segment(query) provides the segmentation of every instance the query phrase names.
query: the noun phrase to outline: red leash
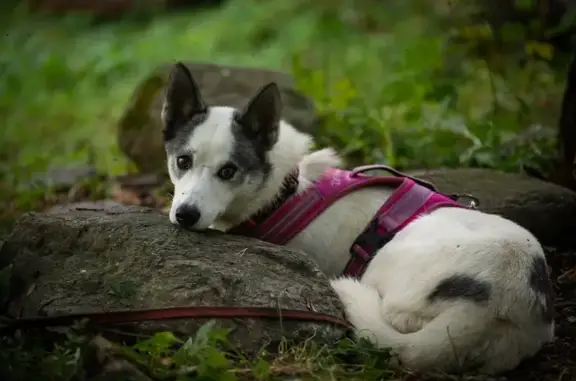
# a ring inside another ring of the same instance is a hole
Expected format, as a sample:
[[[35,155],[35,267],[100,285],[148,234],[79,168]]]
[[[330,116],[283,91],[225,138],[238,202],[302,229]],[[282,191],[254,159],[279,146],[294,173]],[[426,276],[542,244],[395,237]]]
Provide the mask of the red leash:
[[[190,306],[186,307],[173,307],[153,309],[130,310],[94,313],[82,313],[40,317],[15,318],[15,319],[0,317],[0,323],[9,329],[70,325],[79,320],[87,319],[90,323],[103,325],[142,321],[188,318],[264,318],[324,322],[333,324],[347,328],[351,327],[350,323],[342,319],[326,314],[313,311],[293,310],[284,310],[268,307],[215,307]]]

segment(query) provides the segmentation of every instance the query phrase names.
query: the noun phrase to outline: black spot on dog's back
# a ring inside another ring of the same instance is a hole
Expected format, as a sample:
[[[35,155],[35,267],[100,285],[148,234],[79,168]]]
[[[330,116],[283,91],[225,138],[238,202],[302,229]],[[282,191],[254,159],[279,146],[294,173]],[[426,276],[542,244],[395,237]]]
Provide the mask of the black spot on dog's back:
[[[554,305],[554,290],[548,272],[546,262],[544,258],[538,257],[533,260],[530,270],[529,277],[529,285],[536,294],[541,295],[544,299],[542,310],[543,319],[547,322],[552,322],[555,316]]]
[[[428,301],[435,301],[441,299],[445,300],[456,299],[466,299],[478,303],[485,302],[489,300],[491,292],[491,284],[485,281],[478,280],[469,275],[461,274],[456,274],[441,281],[432,292],[428,296]]]

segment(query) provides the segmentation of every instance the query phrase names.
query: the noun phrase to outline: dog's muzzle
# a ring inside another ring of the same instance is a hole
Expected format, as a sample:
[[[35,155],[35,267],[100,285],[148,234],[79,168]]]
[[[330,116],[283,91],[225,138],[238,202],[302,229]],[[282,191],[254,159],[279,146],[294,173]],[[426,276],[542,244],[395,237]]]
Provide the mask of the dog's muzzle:
[[[197,224],[200,219],[201,215],[200,210],[196,206],[190,205],[185,205],[177,208],[175,215],[177,223],[181,226],[187,228],[191,228]]]

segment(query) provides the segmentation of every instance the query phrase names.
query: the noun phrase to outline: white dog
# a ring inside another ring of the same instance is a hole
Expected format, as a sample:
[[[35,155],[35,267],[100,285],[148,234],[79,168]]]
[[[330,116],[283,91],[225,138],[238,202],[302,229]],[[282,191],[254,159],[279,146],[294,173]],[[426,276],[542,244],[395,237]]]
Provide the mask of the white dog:
[[[351,172],[337,171],[326,181],[326,171],[340,165],[340,160],[333,150],[326,149],[310,153],[312,139],[281,119],[281,98],[276,84],[266,85],[242,111],[227,107],[207,107],[190,72],[182,64],[176,64],[171,74],[162,113],[169,174],[175,187],[169,221],[193,230],[201,230],[213,227],[225,231],[252,223],[253,230],[245,230],[250,235],[299,249],[313,257],[323,272],[332,278],[331,284],[344,304],[348,319],[355,327],[358,334],[396,352],[397,364],[419,371],[435,370],[461,372],[473,369],[483,373],[494,374],[515,368],[521,360],[533,356],[546,343],[554,339],[553,292],[542,247],[533,235],[515,223],[501,217],[454,205],[433,208],[418,215],[377,245],[372,259],[364,262],[366,269],[360,278],[340,276],[350,263],[350,249],[384,205],[393,197],[398,187],[383,183],[364,186],[342,194],[283,242],[278,232],[258,232],[258,215],[269,215],[295,197],[310,193],[319,181],[330,182],[335,188]],[[297,217],[277,214],[276,230],[295,223]],[[420,191],[441,197],[420,184],[406,181]],[[411,208],[408,196],[403,198],[404,208]],[[390,176],[398,183],[406,178]]]

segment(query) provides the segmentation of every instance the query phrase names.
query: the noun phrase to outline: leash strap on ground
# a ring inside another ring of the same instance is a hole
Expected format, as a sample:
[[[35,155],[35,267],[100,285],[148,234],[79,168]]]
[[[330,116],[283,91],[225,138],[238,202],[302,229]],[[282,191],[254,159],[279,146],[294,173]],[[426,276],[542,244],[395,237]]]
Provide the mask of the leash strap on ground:
[[[264,318],[323,322],[349,328],[350,323],[342,319],[330,315],[312,311],[296,310],[287,310],[265,307],[216,307],[188,306],[186,307],[173,307],[154,309],[128,310],[96,313],[83,313],[40,317],[16,318],[12,319],[0,317],[0,324],[4,325],[3,329],[10,329],[48,327],[71,325],[78,321],[86,319],[91,323],[101,325],[145,321],[190,318]]]

